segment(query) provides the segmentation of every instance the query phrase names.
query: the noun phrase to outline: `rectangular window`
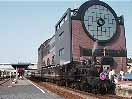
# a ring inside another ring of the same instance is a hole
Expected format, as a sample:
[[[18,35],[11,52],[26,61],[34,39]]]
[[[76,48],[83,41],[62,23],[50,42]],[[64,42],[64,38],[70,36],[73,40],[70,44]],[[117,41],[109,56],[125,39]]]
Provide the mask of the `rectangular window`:
[[[64,48],[63,48],[59,50],[59,55],[60,57],[64,56]]]
[[[62,39],[63,39],[64,35],[64,31],[60,33],[59,36],[59,40]]]
[[[60,28],[64,23],[64,18],[60,23]]]

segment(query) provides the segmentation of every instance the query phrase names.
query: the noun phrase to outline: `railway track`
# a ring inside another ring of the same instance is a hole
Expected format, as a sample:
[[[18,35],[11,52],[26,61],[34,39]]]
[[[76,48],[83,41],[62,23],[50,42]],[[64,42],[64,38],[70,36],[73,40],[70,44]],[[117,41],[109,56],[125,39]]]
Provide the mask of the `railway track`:
[[[2,86],[9,81],[10,81],[10,78],[5,79],[0,81],[0,86]]]
[[[31,80],[36,84],[45,88],[52,92],[53,92],[65,98],[66,99],[131,99],[129,98],[122,97],[115,95],[106,95],[94,94],[78,90],[67,87],[61,86],[59,86],[55,84],[48,82],[44,82],[33,79]]]

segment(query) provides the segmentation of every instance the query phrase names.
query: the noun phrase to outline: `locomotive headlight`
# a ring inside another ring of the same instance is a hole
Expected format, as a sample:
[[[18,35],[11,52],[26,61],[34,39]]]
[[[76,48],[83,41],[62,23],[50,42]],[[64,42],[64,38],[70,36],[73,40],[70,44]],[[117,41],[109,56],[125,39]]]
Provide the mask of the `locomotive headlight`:
[[[117,16],[113,9],[108,5],[103,2],[99,1],[97,1],[92,4],[92,3],[88,6],[83,9],[82,16],[82,22],[85,32],[94,40],[98,40],[100,42],[104,42],[108,41],[114,37],[114,36],[117,32]]]

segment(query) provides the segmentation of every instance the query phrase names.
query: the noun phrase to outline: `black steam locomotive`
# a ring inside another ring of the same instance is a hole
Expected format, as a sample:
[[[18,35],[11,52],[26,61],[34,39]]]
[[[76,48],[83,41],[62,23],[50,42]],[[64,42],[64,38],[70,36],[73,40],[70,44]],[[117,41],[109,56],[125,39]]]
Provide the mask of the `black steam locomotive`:
[[[56,65],[58,66],[53,65],[49,65],[42,68],[39,72],[40,73],[32,73],[32,78],[35,78],[39,80],[44,81],[55,83],[58,85],[62,86],[66,86],[72,88],[73,88],[87,92],[91,92],[97,94],[114,94],[115,88],[115,84],[111,81],[109,80],[107,76],[109,76],[104,72],[102,72],[103,68],[102,70],[101,64],[97,62],[92,62],[90,59],[89,61],[85,62],[87,61],[80,62],[82,63],[73,62],[66,65]]]

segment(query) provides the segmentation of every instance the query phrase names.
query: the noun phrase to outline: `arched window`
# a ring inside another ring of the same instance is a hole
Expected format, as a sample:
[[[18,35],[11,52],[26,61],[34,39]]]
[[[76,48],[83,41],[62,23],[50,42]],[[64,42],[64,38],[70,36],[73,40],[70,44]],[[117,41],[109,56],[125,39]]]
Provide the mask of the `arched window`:
[[[48,57],[47,61],[47,65],[50,65],[50,59]]]
[[[52,63],[53,65],[55,61],[54,58],[55,56],[53,54],[52,59]]]

